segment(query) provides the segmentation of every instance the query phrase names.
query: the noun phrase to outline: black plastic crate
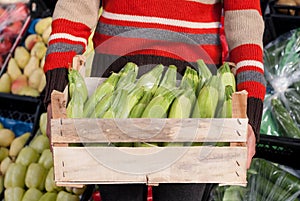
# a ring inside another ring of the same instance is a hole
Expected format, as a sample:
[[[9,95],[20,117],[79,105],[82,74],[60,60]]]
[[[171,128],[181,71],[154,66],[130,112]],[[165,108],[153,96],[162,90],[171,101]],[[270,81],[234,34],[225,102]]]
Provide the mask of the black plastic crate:
[[[50,16],[54,15],[53,14],[53,13],[57,0],[45,0],[47,1],[41,0],[30,0],[29,3],[30,13],[31,17],[36,18],[42,18]]]
[[[300,151],[300,139],[291,138],[266,135],[261,134],[259,142],[257,144],[256,149],[256,153],[255,157],[259,158],[263,158],[270,161],[291,167],[296,169],[300,169],[300,164],[298,160],[299,159]]]
[[[277,4],[278,0],[272,0],[269,2],[270,8],[270,12],[273,14],[277,14],[292,17],[292,16],[296,16],[300,17],[300,6],[296,6],[286,5]]]
[[[24,132],[30,132],[31,136],[29,140],[33,137],[39,128],[39,121],[41,113],[45,111],[43,103],[40,99],[27,96],[21,96],[3,93],[0,93],[0,121],[4,126],[13,130],[16,135],[20,135]]]
[[[268,10],[269,11],[264,14],[265,24],[265,34],[264,38],[265,44],[275,39],[279,36],[289,31],[300,27],[300,6],[276,5],[277,0],[270,0],[268,4]]]
[[[268,4],[269,0],[260,0],[261,12],[264,14],[265,13],[268,6]]]

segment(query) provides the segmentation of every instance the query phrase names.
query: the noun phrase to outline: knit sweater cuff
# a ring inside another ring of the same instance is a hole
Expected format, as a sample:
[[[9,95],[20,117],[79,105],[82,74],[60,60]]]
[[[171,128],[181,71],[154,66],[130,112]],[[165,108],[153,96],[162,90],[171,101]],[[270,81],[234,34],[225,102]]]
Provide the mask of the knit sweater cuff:
[[[53,90],[61,91],[62,92],[64,90],[68,83],[68,69],[64,68],[57,68],[59,69],[50,70],[46,72],[46,84],[45,91],[44,104],[46,107],[47,109],[47,105],[51,102],[51,94]]]
[[[256,136],[256,140],[258,143],[260,134],[260,129],[262,117],[263,108],[263,104],[262,100],[256,98],[250,97],[247,101],[247,115],[249,120],[249,124],[251,125]]]

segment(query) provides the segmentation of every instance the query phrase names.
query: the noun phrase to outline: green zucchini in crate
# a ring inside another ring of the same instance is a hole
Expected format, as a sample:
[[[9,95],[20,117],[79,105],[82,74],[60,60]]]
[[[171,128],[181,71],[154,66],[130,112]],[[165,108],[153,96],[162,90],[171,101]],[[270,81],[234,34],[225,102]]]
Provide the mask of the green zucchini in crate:
[[[246,156],[247,152],[246,143],[246,134],[248,123],[246,116],[246,104],[247,94],[245,91],[232,93],[232,104],[237,108],[231,118],[214,118],[219,103],[225,103],[225,89],[219,75],[212,75],[203,61],[198,60],[200,66],[197,70],[187,67],[182,80],[177,80],[177,69],[175,65],[165,66],[166,73],[162,73],[163,65],[157,65],[150,71],[137,79],[137,66],[132,63],[125,66],[134,67],[125,74],[121,75],[114,90],[111,94],[112,97],[102,111],[103,115],[99,118],[71,118],[66,116],[64,103],[66,98],[65,94],[57,91],[52,92],[51,102],[53,111],[53,119],[51,119],[51,140],[54,156],[54,167],[55,181],[58,186],[69,185],[80,185],[92,183],[147,183],[145,184],[207,182],[244,184],[246,180]],[[218,94],[221,87],[224,94],[214,98],[214,109],[208,112],[213,113],[213,118],[192,118],[191,115],[194,110],[199,92],[205,87],[214,87]],[[93,79],[86,77],[85,82],[90,96],[103,83],[111,77],[105,79],[101,78]],[[189,102],[189,107],[186,113],[182,113],[182,102]],[[218,143],[223,142],[225,146],[212,146],[212,143]],[[211,170],[213,166],[221,166],[224,168]],[[73,167],[77,169],[75,178]],[[201,159],[192,158],[198,155]],[[126,154],[120,158],[118,154]],[[202,67],[204,72],[198,72]],[[105,99],[104,95],[99,103]],[[164,154],[157,158],[158,154]],[[61,174],[66,171],[69,174]],[[130,98],[135,101],[130,102]],[[93,171],[89,168],[93,167]]]
[[[100,107],[104,104],[100,102],[105,98],[106,101],[109,98],[107,97],[112,97],[111,94],[116,86],[117,83],[119,79],[120,75],[116,73],[112,73],[112,75],[98,87],[88,99],[86,103],[84,105],[83,116],[86,117],[91,117],[89,116],[96,117],[101,116],[102,112],[103,113],[99,107]],[[93,112],[94,110],[94,114]]]

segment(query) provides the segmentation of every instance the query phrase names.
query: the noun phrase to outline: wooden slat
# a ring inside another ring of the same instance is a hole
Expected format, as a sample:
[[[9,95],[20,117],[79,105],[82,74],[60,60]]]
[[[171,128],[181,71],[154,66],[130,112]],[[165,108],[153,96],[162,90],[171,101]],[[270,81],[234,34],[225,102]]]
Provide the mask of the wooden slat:
[[[52,120],[51,131],[52,129],[52,143],[75,143],[82,142],[86,143],[107,142],[136,142],[140,141],[153,142],[172,142],[176,141],[181,142],[189,142],[193,141],[206,142],[221,142],[225,141],[230,142],[246,142],[247,119],[232,119],[228,118],[224,119],[197,119],[193,118],[187,119],[170,119],[166,118],[162,119],[138,119],[60,119]]]
[[[244,91],[241,91],[233,93],[232,98],[232,118],[247,118],[247,98],[248,94],[247,91],[243,90]]]
[[[140,147],[133,148],[123,147],[116,148],[112,147],[54,147],[54,163],[58,165],[55,169],[55,179],[58,184],[64,184],[68,183],[73,184],[118,183],[144,183],[148,184],[165,183],[196,183],[200,181],[204,183],[242,184],[246,184],[246,160],[245,155],[247,151],[245,147],[210,147],[204,146],[202,147],[153,147],[152,149]]]
[[[52,114],[52,118],[54,119],[63,118],[67,118],[66,112],[67,98],[65,93],[54,90],[51,94],[51,100]]]
[[[232,118],[247,118],[247,98],[248,94],[247,91],[243,90],[244,91],[237,92],[232,95]],[[246,146],[246,142],[231,142],[230,146]],[[247,129],[246,132],[247,134]]]

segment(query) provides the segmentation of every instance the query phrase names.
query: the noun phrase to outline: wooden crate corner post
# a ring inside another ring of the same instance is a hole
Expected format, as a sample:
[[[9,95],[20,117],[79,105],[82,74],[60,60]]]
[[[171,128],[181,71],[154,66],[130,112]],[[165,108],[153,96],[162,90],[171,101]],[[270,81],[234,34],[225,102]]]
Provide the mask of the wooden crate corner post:
[[[68,86],[66,86],[63,92],[62,92],[55,90],[51,93],[51,108],[52,112],[51,129],[51,145],[54,153],[55,150],[54,147],[68,147],[68,143],[57,143],[58,140],[56,140],[57,133],[60,133],[61,131],[60,127],[62,126],[62,120],[60,119],[66,119],[67,117],[67,109],[66,111],[68,100]],[[60,180],[56,178],[59,176],[57,175],[64,175],[63,171],[60,167],[56,167],[54,166],[54,171],[55,171],[54,175],[56,184],[58,186],[62,186],[66,187],[66,186],[82,188],[84,184],[69,183],[61,182],[56,180]],[[73,62],[72,64],[73,68],[77,70],[84,76],[84,73],[85,57],[81,55],[77,55],[73,58]],[[54,162],[55,161],[57,161],[56,157],[60,157],[57,154],[53,153]],[[59,165],[64,165],[64,161],[60,161]],[[57,166],[58,164],[58,163],[53,164]]]

